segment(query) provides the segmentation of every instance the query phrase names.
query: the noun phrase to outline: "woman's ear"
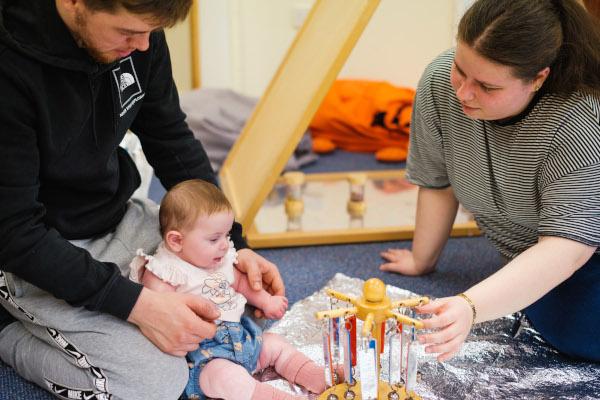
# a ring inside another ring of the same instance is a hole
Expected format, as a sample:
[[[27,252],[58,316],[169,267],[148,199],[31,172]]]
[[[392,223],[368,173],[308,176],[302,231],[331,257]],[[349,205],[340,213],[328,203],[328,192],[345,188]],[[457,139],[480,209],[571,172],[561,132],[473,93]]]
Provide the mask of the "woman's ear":
[[[532,82],[533,86],[533,90],[537,92],[540,89],[547,78],[550,72],[550,67],[545,67],[537,73],[536,77],[534,78]]]
[[[177,253],[181,251],[182,249],[183,234],[182,233],[178,231],[172,230],[173,231],[168,231],[165,236],[165,241],[167,245],[170,250]]]

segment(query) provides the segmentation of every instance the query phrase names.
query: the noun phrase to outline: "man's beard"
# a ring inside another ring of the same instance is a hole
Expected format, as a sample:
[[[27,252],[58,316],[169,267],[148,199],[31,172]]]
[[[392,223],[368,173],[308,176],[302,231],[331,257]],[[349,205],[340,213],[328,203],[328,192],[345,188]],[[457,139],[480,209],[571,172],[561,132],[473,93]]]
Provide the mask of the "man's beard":
[[[87,32],[87,20],[81,11],[77,10],[75,17],[75,23],[78,30],[72,32],[77,44],[80,48],[84,48],[93,59],[98,62],[104,64],[109,64],[117,60],[119,58],[116,56],[110,56],[105,52],[101,52],[89,44],[90,43],[89,36]]]

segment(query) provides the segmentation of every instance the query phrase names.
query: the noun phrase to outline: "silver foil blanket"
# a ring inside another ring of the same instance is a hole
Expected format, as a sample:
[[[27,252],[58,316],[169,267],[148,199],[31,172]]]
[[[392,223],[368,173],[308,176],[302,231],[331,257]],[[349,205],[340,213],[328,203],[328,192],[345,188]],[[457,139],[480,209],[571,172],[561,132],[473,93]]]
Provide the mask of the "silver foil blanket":
[[[545,343],[535,330],[530,328],[526,320],[516,314],[496,320],[476,325],[459,354],[449,361],[440,364],[417,343],[418,367],[420,378],[414,391],[425,399],[600,399],[600,364],[582,362],[563,357]],[[305,354],[323,365],[322,335],[323,323],[315,319],[315,312],[330,309],[331,301],[323,289],[328,288],[356,297],[360,297],[364,281],[338,273],[318,292],[296,303],[283,318],[268,330],[282,335]],[[298,394],[305,393],[299,388],[277,378],[273,371],[267,371],[257,378],[264,380],[271,380],[270,384],[288,392]],[[387,285],[387,294],[393,301],[417,295],[406,290]],[[382,355],[382,378],[387,381],[387,352]],[[346,303],[341,302],[334,307],[347,307]]]

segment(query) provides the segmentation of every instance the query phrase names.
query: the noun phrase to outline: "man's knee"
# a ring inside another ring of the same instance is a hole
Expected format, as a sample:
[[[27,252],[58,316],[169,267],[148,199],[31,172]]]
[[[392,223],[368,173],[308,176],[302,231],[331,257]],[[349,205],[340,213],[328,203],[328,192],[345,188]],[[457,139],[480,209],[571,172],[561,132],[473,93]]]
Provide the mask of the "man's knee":
[[[139,365],[132,366],[136,371],[124,379],[129,382],[124,382],[123,394],[116,394],[117,398],[130,399],[154,399],[177,400],[184,391],[186,385],[189,377],[189,370],[186,360],[181,357],[175,357],[159,352],[151,356],[147,355],[140,357]]]

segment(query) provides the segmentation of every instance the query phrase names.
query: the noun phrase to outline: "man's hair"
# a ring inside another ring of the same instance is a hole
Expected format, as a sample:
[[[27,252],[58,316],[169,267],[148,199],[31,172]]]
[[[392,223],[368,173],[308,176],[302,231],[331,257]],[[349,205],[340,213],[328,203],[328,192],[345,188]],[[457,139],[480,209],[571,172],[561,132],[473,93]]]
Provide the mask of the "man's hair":
[[[192,4],[192,0],[83,0],[87,8],[93,11],[103,11],[112,13],[116,12],[121,8],[131,13],[141,15],[151,15],[163,26],[170,27],[185,19],[188,14]]]
[[[172,230],[182,231],[191,228],[198,218],[202,216],[209,216],[216,213],[226,211],[232,211],[232,206],[221,190],[214,185],[203,180],[195,179],[182,182],[170,189],[162,200],[159,213],[160,231],[162,236]]]

